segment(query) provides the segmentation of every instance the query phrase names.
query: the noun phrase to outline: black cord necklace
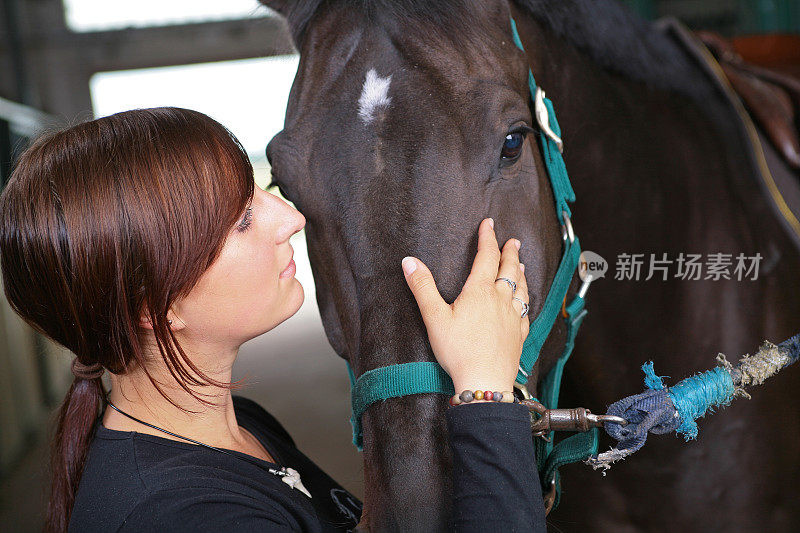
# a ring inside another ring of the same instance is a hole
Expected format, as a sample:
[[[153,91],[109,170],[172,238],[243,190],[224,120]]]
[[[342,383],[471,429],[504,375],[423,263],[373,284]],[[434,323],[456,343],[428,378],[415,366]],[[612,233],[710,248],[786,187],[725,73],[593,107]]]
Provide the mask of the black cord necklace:
[[[106,397],[106,403],[117,412],[136,422],[169,435],[224,454],[244,460],[261,468],[266,470],[270,473],[281,477],[282,481],[294,489],[296,489],[305,494],[310,498],[312,497],[310,493],[302,484],[299,473],[293,468],[283,466],[279,469],[275,469],[270,467],[266,467],[250,459],[245,456],[241,456],[213,446],[208,445],[193,439],[179,435],[149,423],[143,421],[123,411],[117,407]]]

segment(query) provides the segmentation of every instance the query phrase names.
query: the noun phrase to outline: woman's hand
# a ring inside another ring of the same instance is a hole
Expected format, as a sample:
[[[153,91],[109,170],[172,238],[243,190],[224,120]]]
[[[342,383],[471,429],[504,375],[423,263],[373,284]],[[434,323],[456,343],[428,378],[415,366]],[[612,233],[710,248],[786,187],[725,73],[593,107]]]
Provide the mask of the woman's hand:
[[[408,257],[403,260],[404,274],[420,309],[436,359],[453,380],[457,394],[464,390],[511,391],[516,377],[523,343],[528,333],[529,325],[528,315],[521,319],[522,303],[512,299],[512,288],[506,281],[496,279],[504,276],[517,284],[517,290],[513,295],[528,303],[528,291],[524,275],[524,265],[519,264],[519,240],[509,239],[500,252],[494,231],[492,219],[484,219],[478,229],[478,249],[471,271],[461,292],[452,304],[447,304],[440,295],[430,271],[419,259]]]

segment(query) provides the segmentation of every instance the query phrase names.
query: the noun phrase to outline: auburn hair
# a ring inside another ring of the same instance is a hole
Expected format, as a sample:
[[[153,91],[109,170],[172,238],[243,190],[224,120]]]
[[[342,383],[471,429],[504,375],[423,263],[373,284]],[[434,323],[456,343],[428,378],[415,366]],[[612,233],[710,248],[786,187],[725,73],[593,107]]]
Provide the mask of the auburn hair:
[[[159,352],[174,379],[188,392],[191,385],[230,386],[209,378],[187,358],[168,325],[167,313],[174,301],[188,293],[218,256],[228,234],[250,202],[254,189],[253,168],[242,145],[224,126],[198,111],[168,107],[123,112],[41,135],[21,155],[0,198],[0,264],[5,293],[13,309],[33,328],[69,349],[77,357],[73,364],[74,380],[60,407],[51,455],[52,482],[46,530],[66,532],[96,419],[105,405],[105,392],[100,376],[104,368],[117,375],[139,366],[147,372],[146,356],[141,339],[140,316],[149,317]]]

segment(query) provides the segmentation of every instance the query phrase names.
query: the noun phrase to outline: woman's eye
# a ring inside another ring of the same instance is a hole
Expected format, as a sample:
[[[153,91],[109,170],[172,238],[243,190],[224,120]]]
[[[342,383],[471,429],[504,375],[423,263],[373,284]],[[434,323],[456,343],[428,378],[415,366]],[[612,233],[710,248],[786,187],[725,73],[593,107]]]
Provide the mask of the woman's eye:
[[[245,212],[244,216],[240,222],[237,226],[237,230],[240,232],[244,232],[250,227],[252,220],[252,207],[248,207]]]
[[[501,152],[501,157],[504,162],[511,162],[517,159],[520,155],[524,144],[525,136],[524,132],[509,132],[506,137]]]

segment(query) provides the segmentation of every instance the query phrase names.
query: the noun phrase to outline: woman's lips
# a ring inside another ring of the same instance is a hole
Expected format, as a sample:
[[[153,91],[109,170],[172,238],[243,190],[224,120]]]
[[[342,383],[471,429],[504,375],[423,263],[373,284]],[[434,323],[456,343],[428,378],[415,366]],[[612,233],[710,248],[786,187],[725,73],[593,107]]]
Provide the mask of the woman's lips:
[[[279,276],[281,278],[288,278],[294,276],[296,272],[296,265],[293,259],[292,259],[289,264]]]

